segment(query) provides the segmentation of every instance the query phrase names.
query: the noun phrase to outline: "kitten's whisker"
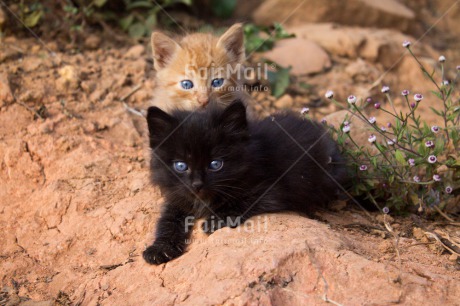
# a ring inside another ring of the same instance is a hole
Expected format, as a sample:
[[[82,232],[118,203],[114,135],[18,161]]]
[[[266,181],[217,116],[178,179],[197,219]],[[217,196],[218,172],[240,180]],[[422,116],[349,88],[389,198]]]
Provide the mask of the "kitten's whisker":
[[[222,195],[222,196],[230,198],[235,200],[239,199],[237,197],[229,193],[224,191],[221,189],[214,189],[216,190],[212,190],[218,194]]]
[[[224,93],[224,94],[219,97],[221,98],[227,98],[225,97],[233,96],[233,92],[226,92],[228,93]]]
[[[245,189],[240,187],[227,185],[213,185],[219,187],[234,189],[239,190],[245,190]]]

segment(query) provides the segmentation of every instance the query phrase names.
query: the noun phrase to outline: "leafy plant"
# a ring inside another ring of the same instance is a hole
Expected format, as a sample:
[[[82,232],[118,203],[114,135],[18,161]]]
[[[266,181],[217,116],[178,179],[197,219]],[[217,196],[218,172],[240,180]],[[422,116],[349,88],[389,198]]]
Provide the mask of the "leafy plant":
[[[124,31],[128,32],[131,37],[138,38],[148,35],[157,24],[159,14],[164,12],[164,10],[178,4],[183,4],[188,6],[192,6],[192,0],[160,0],[156,2],[155,1],[137,0],[124,0],[128,14],[117,22]]]
[[[244,27],[245,42],[246,54],[250,55],[255,52],[264,52],[272,49],[277,41],[288,38],[294,37],[296,35],[287,33],[283,27],[280,24],[276,23],[271,27],[261,26],[257,26],[253,24],[246,24]],[[278,98],[283,95],[291,83],[290,71],[292,67],[283,67],[273,62],[267,61],[267,63],[274,67],[274,70],[268,70],[268,81],[270,84],[272,95]]]
[[[348,103],[355,119],[362,120],[371,128],[367,145],[359,144],[351,137],[349,131],[354,128],[346,119],[338,128],[330,127],[344,153],[350,159],[353,182],[351,192],[352,196],[364,196],[376,205],[383,202],[387,207],[393,207],[399,210],[407,209],[411,205],[418,205],[420,211],[430,209],[440,211],[450,199],[460,195],[460,162],[459,155],[460,135],[460,99],[454,97],[460,67],[457,66],[457,76],[452,82],[445,79],[444,68],[445,59],[442,55],[439,59],[441,67],[441,81],[436,81],[434,73],[430,74],[413,53],[410,47],[410,42],[406,42],[402,45],[407,48],[424,73],[434,85],[433,95],[430,99],[438,100],[437,107],[431,107],[432,111],[441,118],[444,126],[428,125],[417,112],[419,104],[426,102],[424,96],[417,93],[411,96],[408,90],[403,90],[401,94],[408,107],[408,112],[397,110],[394,106],[389,87],[385,86],[382,89],[391,107],[387,109],[378,103],[373,104],[375,108],[390,115],[394,122],[380,128],[374,117],[369,118],[362,112],[368,102],[362,101],[358,102],[355,96],[348,96]],[[328,91],[325,96],[335,102],[332,91]],[[377,140],[377,134],[383,141]],[[371,150],[371,145],[376,150]]]
[[[281,66],[274,63],[270,63],[272,67],[276,67],[274,71],[268,70],[267,73],[272,95],[278,98],[282,96],[286,91],[290,84],[290,71],[293,67],[288,67],[286,68]]]
[[[179,5],[191,6],[194,0],[116,0],[112,1],[104,0],[94,0],[90,1],[82,0],[66,1],[60,2],[60,10],[52,12],[60,17],[59,21],[62,21],[72,31],[77,31],[82,32],[88,24],[115,23],[124,31],[134,38],[139,38],[148,36],[153,28],[158,24],[158,20],[160,16],[165,14],[166,10],[174,6]],[[27,5],[22,0],[19,6],[21,19],[26,27],[35,27],[44,16],[44,12],[43,5],[37,1]],[[65,14],[60,14],[63,10]]]
[[[288,38],[296,37],[294,36],[296,35],[287,33],[283,27],[279,23],[275,23],[273,27],[261,26],[257,26],[253,24],[246,24],[244,28],[245,42],[246,53],[250,54],[254,52],[264,52],[272,49],[277,41]]]
[[[229,18],[232,14],[236,8],[237,2],[236,0],[212,0],[211,3],[211,8],[214,15],[220,18]]]
[[[32,28],[38,25],[44,14],[44,9],[42,4],[38,1],[34,1],[29,4],[25,3],[25,1],[21,0],[19,4],[19,17],[21,21],[24,25],[25,27]]]

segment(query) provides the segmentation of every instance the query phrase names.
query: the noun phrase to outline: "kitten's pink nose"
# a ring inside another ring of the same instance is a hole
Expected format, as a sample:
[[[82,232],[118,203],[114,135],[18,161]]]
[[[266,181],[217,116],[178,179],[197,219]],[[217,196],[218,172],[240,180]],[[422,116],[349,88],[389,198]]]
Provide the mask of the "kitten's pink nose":
[[[207,96],[199,96],[198,99],[198,103],[202,105],[201,106],[205,107],[209,102],[209,97]]]
[[[198,192],[202,189],[203,185],[203,182],[201,180],[197,179],[192,182],[192,187],[194,188],[196,192]]]

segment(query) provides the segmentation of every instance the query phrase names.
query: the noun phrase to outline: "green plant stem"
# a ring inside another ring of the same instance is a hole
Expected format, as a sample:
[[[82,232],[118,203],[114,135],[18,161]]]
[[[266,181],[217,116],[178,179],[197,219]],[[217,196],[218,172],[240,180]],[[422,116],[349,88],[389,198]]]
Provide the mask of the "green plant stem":
[[[443,116],[445,128],[445,132],[447,139],[448,144],[450,142],[450,138],[448,128],[448,121],[447,116],[448,108],[446,102],[450,94],[446,95],[445,99],[443,99],[444,113],[444,115]]]
[[[332,101],[334,105],[340,109],[346,109],[346,107],[345,107],[340,103],[333,98],[330,100]]]
[[[380,110],[394,117],[394,118],[402,120],[403,119],[398,117],[400,116],[397,116],[381,107]]]
[[[442,62],[441,64],[441,80],[443,83],[444,79],[444,66]]]
[[[386,93],[386,96],[390,104],[393,109],[395,114],[397,114],[397,112],[393,102],[390,95],[388,94],[390,93]]]
[[[416,122],[416,121],[414,113],[416,108],[417,108],[418,104],[417,102],[414,108],[411,108],[408,97],[406,96],[405,95],[405,99],[408,106],[410,112],[408,113],[410,114],[406,114],[406,120],[411,116],[412,116],[412,120],[413,120],[415,124]]]
[[[414,58],[419,65],[422,71],[432,82],[437,88],[440,92],[442,92],[439,86],[433,78],[428,72],[423,65],[413,53],[410,47],[408,49],[413,58]]]
[[[348,137],[356,147],[360,150],[361,150],[361,147],[359,146],[358,145],[349,134]]]
[[[393,140],[390,138],[384,133],[378,129],[375,129],[375,126],[369,122],[360,110],[353,104],[354,107],[357,112],[361,115],[362,119],[370,125],[381,135],[388,140],[392,140],[391,141]],[[399,144],[398,141],[394,144],[397,146],[401,149],[411,153],[416,156],[421,157],[421,155],[414,151],[410,149],[404,147]]]
[[[402,177],[398,172],[395,166],[394,168],[392,163],[388,158],[385,153],[381,150],[379,146],[375,145],[375,146],[380,153],[381,153],[384,158],[388,163],[391,167],[393,167],[394,172],[397,174],[400,179],[402,179]]]
[[[377,207],[380,212],[381,210],[381,209],[379,205],[378,205],[376,200],[375,199],[369,191],[367,191],[367,195],[368,197],[375,206]]]
[[[429,185],[434,183],[435,181],[433,180],[425,182],[420,182],[410,181],[404,180],[400,180],[400,182],[405,183],[420,185]]]

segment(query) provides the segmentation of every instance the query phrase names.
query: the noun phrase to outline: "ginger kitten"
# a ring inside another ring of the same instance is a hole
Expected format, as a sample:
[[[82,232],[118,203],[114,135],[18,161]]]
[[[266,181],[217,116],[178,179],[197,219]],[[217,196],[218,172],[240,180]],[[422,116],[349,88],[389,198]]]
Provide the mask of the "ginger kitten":
[[[156,72],[156,81],[152,105],[159,107],[168,112],[174,109],[190,110],[203,109],[211,102],[226,106],[236,99],[244,99],[245,95],[242,84],[243,75],[242,70],[245,59],[244,44],[244,37],[242,24],[235,24],[219,37],[215,37],[211,34],[199,33],[190,34],[177,41],[159,32],[154,32],[151,37],[151,41],[154,63],[154,68]]]

